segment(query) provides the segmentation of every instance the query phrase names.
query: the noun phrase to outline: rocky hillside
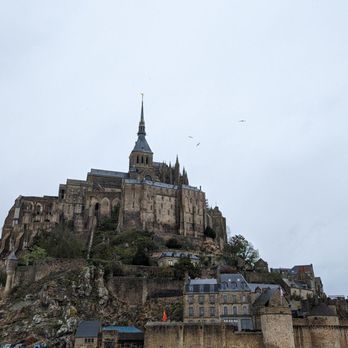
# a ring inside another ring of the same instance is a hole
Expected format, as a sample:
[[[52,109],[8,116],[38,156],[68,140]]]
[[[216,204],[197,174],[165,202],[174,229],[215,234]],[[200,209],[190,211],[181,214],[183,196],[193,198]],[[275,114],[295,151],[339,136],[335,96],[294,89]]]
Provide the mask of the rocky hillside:
[[[36,282],[26,282],[15,288],[10,297],[0,303],[0,343],[9,342],[13,343],[24,342],[29,345],[38,342],[44,342],[50,347],[72,347],[73,335],[80,319],[99,319],[104,323],[124,325],[137,325],[142,326],[149,320],[160,320],[164,306],[174,317],[180,318],[182,308],[180,296],[169,298],[158,296],[148,298],[141,303],[131,303],[118,295],[118,291],[108,285],[113,282],[106,282],[103,269],[94,266],[86,265],[77,270],[53,272]]]

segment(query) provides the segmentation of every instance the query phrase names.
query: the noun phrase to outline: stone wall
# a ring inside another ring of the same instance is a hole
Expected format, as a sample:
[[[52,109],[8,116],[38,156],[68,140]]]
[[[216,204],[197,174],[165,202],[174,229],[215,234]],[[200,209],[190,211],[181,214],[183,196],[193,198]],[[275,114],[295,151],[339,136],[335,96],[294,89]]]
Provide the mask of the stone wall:
[[[15,286],[24,283],[37,281],[47,276],[52,273],[60,272],[64,272],[72,270],[80,270],[87,265],[86,261],[82,259],[68,260],[61,259],[57,260],[48,261],[27,266],[21,266],[17,267],[16,271],[14,284]]]
[[[295,348],[293,330],[293,324],[292,319],[291,312],[288,308],[282,307],[265,307],[260,310],[261,318],[261,327],[264,338],[265,346],[267,348]]]
[[[348,326],[343,323],[339,323],[337,317],[332,317],[326,317],[326,321],[320,320],[316,322],[310,319],[293,319],[294,327],[295,348],[348,348]]]
[[[245,333],[235,332],[232,326],[228,325],[210,324],[193,324],[171,323],[150,323],[146,325],[145,332],[145,341],[144,348],[247,348],[265,348],[263,343],[262,334],[257,332]]]
[[[156,278],[152,279],[136,277],[113,277],[108,283],[108,289],[118,298],[122,301],[124,301],[132,305],[137,305],[144,304],[146,300],[155,297],[158,293],[167,291],[169,293],[175,291],[182,291],[183,287],[183,281],[179,281],[173,280],[166,278]]]

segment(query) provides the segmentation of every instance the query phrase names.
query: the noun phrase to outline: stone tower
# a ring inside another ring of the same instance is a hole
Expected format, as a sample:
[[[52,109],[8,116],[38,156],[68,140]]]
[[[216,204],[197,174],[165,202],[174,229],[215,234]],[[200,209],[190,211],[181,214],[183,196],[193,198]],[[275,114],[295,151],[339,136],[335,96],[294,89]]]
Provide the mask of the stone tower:
[[[132,178],[138,178],[152,180],[154,179],[153,162],[153,153],[150,147],[147,142],[146,137],[145,125],[143,100],[142,99],[141,110],[141,116],[137,136],[138,134],[138,138],[132,151],[129,158],[129,171]]]
[[[8,257],[6,261],[6,273],[7,275],[5,288],[4,293],[4,297],[6,297],[11,291],[14,285],[15,272],[18,261],[14,251],[12,251]]]

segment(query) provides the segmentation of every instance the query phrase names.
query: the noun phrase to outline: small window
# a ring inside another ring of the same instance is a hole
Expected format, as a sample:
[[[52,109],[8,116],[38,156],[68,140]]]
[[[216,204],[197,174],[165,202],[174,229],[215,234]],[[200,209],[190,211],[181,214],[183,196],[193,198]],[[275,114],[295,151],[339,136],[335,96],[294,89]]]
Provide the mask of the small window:
[[[204,295],[200,295],[199,298],[199,303],[202,304],[204,303]]]
[[[249,311],[248,310],[248,306],[243,306],[243,314],[246,315],[247,315]]]
[[[194,300],[193,296],[188,296],[188,302],[189,304],[193,304]]]
[[[237,296],[236,295],[232,295],[232,303],[236,303],[237,301]]]
[[[210,295],[210,303],[215,303],[215,295]]]
[[[237,306],[233,306],[233,315],[237,315],[238,313]]]
[[[216,313],[215,315],[215,307],[210,307],[210,315],[211,317],[215,317]]]
[[[204,307],[200,307],[199,310],[200,317],[204,317]]]
[[[189,307],[189,316],[192,317],[193,317],[194,313],[193,307]]]
[[[226,303],[227,303],[227,295],[223,295],[223,302]]]
[[[229,307],[225,306],[224,305],[223,310],[224,315],[228,315],[228,308]]]

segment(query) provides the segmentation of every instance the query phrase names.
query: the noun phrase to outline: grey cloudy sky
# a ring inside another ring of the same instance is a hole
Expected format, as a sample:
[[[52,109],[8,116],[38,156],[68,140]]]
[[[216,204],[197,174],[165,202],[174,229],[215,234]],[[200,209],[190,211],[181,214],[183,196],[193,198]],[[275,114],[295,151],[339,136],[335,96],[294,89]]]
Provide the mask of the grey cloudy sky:
[[[2,222],[17,195],[56,195],[60,184],[68,178],[84,179],[89,168],[127,171],[129,154],[135,142],[140,109],[140,92],[145,92],[145,112],[148,140],[157,161],[174,161],[177,153],[188,171],[191,185],[202,185],[212,205],[219,204],[233,233],[246,235],[272,267],[287,266],[313,262],[317,275],[322,276],[327,294],[347,294],[348,194],[347,82],[348,78],[348,1],[307,0],[145,1],[1,1],[0,6],[0,117],[1,121],[0,156],[1,160],[0,217]],[[195,140],[202,144],[195,148]],[[195,136],[192,142],[187,135]]]

